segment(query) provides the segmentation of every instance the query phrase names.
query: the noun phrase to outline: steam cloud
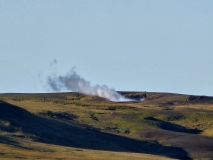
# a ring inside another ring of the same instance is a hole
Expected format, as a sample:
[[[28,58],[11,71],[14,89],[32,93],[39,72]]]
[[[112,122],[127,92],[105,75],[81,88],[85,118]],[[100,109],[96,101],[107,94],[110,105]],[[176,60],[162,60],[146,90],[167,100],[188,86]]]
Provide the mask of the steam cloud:
[[[107,99],[111,101],[119,102],[124,101],[135,101],[124,96],[120,94],[113,89],[109,89],[106,85],[100,86],[101,85],[91,86],[90,82],[85,80],[85,79],[80,77],[74,70],[72,70],[69,72],[64,76],[58,76],[54,75],[52,76],[48,76],[47,81],[49,86],[55,91],[60,91],[63,89],[65,89],[82,93],[88,95],[101,97]]]

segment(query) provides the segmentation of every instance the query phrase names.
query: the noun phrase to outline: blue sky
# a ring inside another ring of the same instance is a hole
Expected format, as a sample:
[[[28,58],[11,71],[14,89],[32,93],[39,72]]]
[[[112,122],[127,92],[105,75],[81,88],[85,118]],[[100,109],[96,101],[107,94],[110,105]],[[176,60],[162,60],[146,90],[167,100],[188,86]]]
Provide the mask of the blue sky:
[[[69,1],[71,0],[19,0],[2,0],[0,3],[0,93],[15,92],[48,92],[46,85],[46,77],[54,73],[62,75],[69,71],[73,67],[75,67],[76,72],[94,85],[107,85],[108,87],[123,91],[140,91],[169,92],[186,94],[205,95],[213,96],[213,76],[212,72],[213,66],[213,1],[209,0],[202,1],[200,0],[177,1],[165,0],[152,0],[148,1],[142,0],[105,0],[107,1],[93,0],[89,1],[83,0]]]

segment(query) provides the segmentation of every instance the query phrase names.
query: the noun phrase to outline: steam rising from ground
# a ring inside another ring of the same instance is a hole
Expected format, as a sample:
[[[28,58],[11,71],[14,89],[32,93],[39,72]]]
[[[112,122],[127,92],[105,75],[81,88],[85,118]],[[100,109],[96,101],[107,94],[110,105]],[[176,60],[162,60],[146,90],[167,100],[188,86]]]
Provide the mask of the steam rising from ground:
[[[111,101],[119,102],[124,101],[135,101],[132,99],[126,98],[126,97],[120,94],[113,89],[108,88],[106,85],[100,86],[101,85],[91,86],[90,82],[85,80],[85,79],[80,77],[74,70],[72,70],[64,76],[58,76],[54,75],[52,76],[48,76],[48,85],[55,91],[60,91],[63,89],[79,92],[88,95],[101,97],[107,99]]]

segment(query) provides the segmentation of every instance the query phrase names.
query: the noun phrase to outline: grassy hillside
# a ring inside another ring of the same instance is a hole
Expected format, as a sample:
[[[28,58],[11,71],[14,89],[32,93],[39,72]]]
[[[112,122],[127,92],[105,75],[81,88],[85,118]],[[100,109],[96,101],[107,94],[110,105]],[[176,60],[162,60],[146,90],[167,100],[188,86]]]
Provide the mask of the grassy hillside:
[[[66,159],[110,159],[145,159],[194,159],[198,158],[213,159],[213,97],[182,95],[178,94],[162,93],[134,92],[120,92],[131,98],[146,97],[144,101],[138,102],[122,102],[118,103],[106,101],[105,99],[87,96],[77,93],[28,94],[0,94],[0,158],[22,159],[25,158]]]

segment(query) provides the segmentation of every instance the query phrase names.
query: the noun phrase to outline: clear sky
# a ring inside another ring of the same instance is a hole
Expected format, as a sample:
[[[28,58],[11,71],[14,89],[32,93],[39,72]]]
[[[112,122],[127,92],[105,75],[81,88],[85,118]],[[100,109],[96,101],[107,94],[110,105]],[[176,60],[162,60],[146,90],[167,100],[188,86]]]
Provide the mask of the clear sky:
[[[0,93],[15,92],[47,92],[47,87],[45,87],[46,77],[54,73],[63,75],[75,66],[75,71],[94,85],[107,85],[108,87],[123,91],[143,91],[166,92],[213,96],[213,0],[190,0],[186,1],[172,0],[92,0],[35,0],[0,0]]]

